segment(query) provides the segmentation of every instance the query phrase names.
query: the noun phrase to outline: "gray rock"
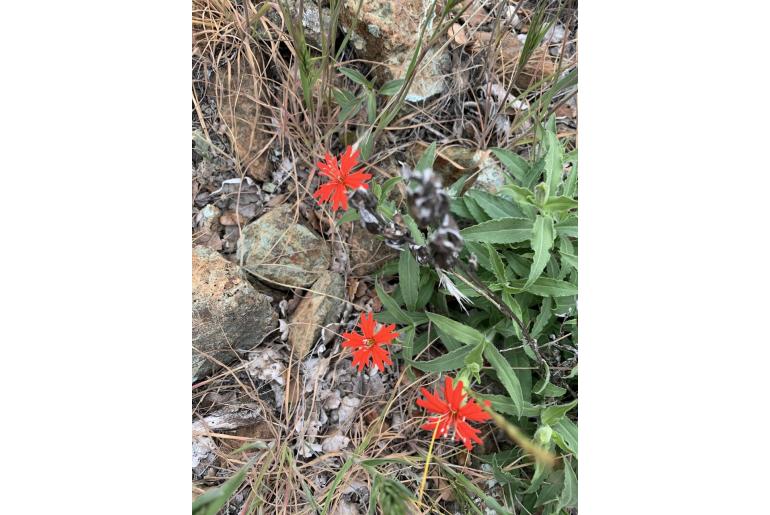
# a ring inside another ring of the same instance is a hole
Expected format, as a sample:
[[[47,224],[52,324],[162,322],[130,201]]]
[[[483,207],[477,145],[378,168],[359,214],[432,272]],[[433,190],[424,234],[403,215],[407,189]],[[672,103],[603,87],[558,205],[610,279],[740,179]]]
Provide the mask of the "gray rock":
[[[216,252],[206,247],[197,246],[192,249],[192,380],[195,381],[214,370],[215,363],[208,360],[204,353],[226,364],[230,363],[238,357],[233,350],[250,348],[260,343],[270,330],[277,326],[277,316],[271,305],[269,297],[258,292],[241,274],[237,266],[229,262]]]
[[[330,251],[325,241],[314,232],[302,225],[293,222],[295,212],[290,205],[283,205],[273,209],[255,221],[243,228],[238,244],[237,257],[244,269],[258,278],[283,288],[307,287],[315,281],[329,268],[331,261]]]
[[[319,8],[316,1],[312,0],[305,0],[302,5],[303,11],[301,16],[306,42],[310,45],[320,49],[322,45],[322,40],[321,35],[323,23],[323,32],[328,35],[328,30],[331,13],[328,7],[323,7]],[[295,19],[299,14],[299,0],[288,0],[287,4],[292,15]],[[276,10],[270,9],[267,13],[267,17],[279,26],[282,22],[279,14]]]
[[[368,0],[362,3],[351,39],[357,54],[364,59],[384,63],[385,67],[378,67],[376,71],[379,81],[404,78],[418,40],[422,18],[431,2],[430,0]],[[414,81],[410,87],[406,99],[410,101],[421,101],[445,91],[446,85],[443,75],[447,73],[451,64],[448,49],[443,49],[437,54],[432,50],[428,51],[419,67]],[[342,8],[341,25],[344,31],[348,32],[352,29],[358,8],[359,0],[346,0]]]
[[[340,274],[328,271],[323,273],[310,289],[317,293],[307,293],[291,316],[288,341],[292,348],[296,359],[303,359],[307,354],[321,334],[322,327],[337,321],[345,304],[338,299],[344,298],[344,279]]]

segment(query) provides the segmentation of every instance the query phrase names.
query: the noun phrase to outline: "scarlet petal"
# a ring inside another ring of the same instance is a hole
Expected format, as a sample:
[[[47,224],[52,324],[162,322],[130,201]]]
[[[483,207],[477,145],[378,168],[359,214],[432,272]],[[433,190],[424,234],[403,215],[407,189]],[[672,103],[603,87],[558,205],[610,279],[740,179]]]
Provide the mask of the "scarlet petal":
[[[344,181],[345,185],[350,188],[353,189],[363,186],[365,181],[371,179],[372,175],[365,173],[355,173],[346,177]]]
[[[341,205],[344,211],[348,209],[347,195],[346,190],[343,185],[335,184],[335,189],[332,200],[333,200],[333,204],[332,208],[335,212]]]
[[[342,336],[345,340],[342,344],[343,347],[355,348],[363,346],[363,338],[361,334],[355,333],[343,333]]]
[[[463,440],[463,442],[468,450],[472,450],[472,444],[470,444],[469,439],[479,444],[484,442],[477,436],[480,430],[474,428],[465,422],[461,420],[457,420],[455,424],[455,428],[456,434],[460,436]]]
[[[358,371],[361,372],[366,365],[368,365],[371,354],[368,349],[360,349],[353,352],[353,364],[354,366],[358,365]]]
[[[313,195],[314,198],[319,198],[320,202],[327,202],[336,190],[336,183],[325,183],[319,187]]]
[[[357,164],[359,155],[360,155],[360,150],[353,151],[351,146],[347,146],[341,158],[341,169],[343,174],[346,174],[351,171],[353,167]]]
[[[384,372],[384,364],[391,365],[393,364],[389,356],[388,351],[376,345],[371,348],[372,360],[381,372]]]
[[[365,338],[374,338],[375,321],[372,313],[362,313],[359,325],[362,331]]]
[[[381,328],[373,337],[376,342],[382,344],[390,343],[394,339],[398,337],[398,333],[392,332],[395,328],[395,323],[388,326]]]
[[[420,406],[431,412],[439,414],[444,414],[449,412],[449,408],[447,404],[437,396],[433,394],[423,387],[420,391],[426,399],[418,399],[416,403]]]
[[[474,421],[482,422],[490,419],[491,417],[488,413],[481,408],[475,401],[471,399],[458,411],[459,415],[468,419]]]

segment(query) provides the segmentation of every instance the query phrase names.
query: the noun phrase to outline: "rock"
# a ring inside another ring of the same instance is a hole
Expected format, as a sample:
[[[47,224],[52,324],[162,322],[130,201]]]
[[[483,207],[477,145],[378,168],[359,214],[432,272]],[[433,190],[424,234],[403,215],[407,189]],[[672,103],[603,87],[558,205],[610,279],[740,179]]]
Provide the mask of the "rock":
[[[500,165],[489,150],[475,150],[471,148],[456,146],[450,146],[437,149],[433,168],[442,178],[444,184],[448,186],[456,181],[462,176],[475,177],[472,187],[486,191],[494,194],[505,184],[506,176]],[[413,159],[416,163],[425,148],[420,145],[414,145],[411,151]]]
[[[238,242],[237,257],[244,269],[262,280],[270,282],[281,288],[307,287],[315,281],[328,269],[331,262],[330,252],[326,242],[314,232],[302,225],[293,222],[294,210],[290,205],[282,205],[273,209],[244,228]]]
[[[360,398],[350,395],[343,398],[340,406],[337,411],[338,425],[341,430],[345,430],[352,424],[361,402]]]
[[[323,441],[322,446],[322,450],[327,453],[331,452],[335,452],[347,447],[351,440],[338,432],[337,432],[332,435],[328,437]]]
[[[360,512],[355,504],[349,502],[344,499],[340,499],[337,509],[337,515],[360,515]]]
[[[224,123],[229,129],[228,133],[235,154],[242,168],[252,177],[261,181],[266,181],[270,179],[269,163],[266,151],[270,138],[264,130],[259,102],[262,93],[261,86],[264,79],[260,70],[253,69],[249,63],[235,60],[230,71],[226,68],[220,71],[218,75],[221,93],[218,97],[220,114]]]
[[[202,245],[217,251],[222,250],[223,245],[219,234],[221,227],[219,220],[222,211],[214,205],[208,204],[196,214],[193,237],[193,245]]]
[[[365,59],[386,64],[374,70],[380,81],[403,78],[417,44],[423,16],[430,4],[431,0],[368,0],[362,3],[351,41],[359,56]],[[426,54],[418,69],[418,72],[406,98],[410,101],[421,101],[446,90],[446,85],[443,75],[448,72],[451,61],[448,50],[442,50],[437,54],[432,48]],[[343,6],[341,16],[341,26],[347,33],[352,29],[360,0],[346,0]]]
[[[277,317],[271,305],[269,297],[260,293],[241,275],[237,266],[229,262],[216,252],[206,247],[196,246],[192,251],[192,343],[194,347],[192,357],[192,381],[196,380],[212,371],[214,364],[201,353],[205,353],[226,364],[234,361],[237,357],[234,350],[250,348],[258,344],[277,323]]]
[[[375,271],[379,270],[384,263],[397,257],[397,252],[393,249],[387,246],[384,241],[368,231],[358,223],[356,221],[349,239],[349,245],[350,271],[352,275],[358,276],[367,275]]]
[[[311,288],[315,293],[308,292],[289,319],[290,324],[288,341],[293,351],[295,359],[303,359],[307,354],[321,334],[322,327],[337,321],[345,304],[338,299],[344,298],[344,279],[339,273],[325,271]]]
[[[328,34],[329,21],[331,14],[328,7],[323,7],[319,8],[316,0],[304,0],[303,4],[302,21],[305,39],[308,44],[315,47],[320,50],[322,44],[321,35],[323,22],[325,34]],[[267,17],[278,26],[281,26],[282,21],[278,11],[274,9],[267,10]],[[299,0],[288,0],[287,4],[294,19],[298,16]],[[258,33],[262,31],[262,27],[258,27]]]

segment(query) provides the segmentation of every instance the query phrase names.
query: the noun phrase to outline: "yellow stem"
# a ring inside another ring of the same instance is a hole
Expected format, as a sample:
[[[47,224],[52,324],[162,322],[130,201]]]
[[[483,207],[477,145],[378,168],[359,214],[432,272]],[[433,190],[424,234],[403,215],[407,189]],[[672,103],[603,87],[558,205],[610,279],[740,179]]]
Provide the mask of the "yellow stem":
[[[417,506],[421,505],[421,499],[423,495],[427,479],[428,471],[429,466],[432,455],[433,448],[436,437],[440,423],[440,416],[436,421],[436,422],[430,443],[427,455],[423,474],[419,490],[417,501]]]

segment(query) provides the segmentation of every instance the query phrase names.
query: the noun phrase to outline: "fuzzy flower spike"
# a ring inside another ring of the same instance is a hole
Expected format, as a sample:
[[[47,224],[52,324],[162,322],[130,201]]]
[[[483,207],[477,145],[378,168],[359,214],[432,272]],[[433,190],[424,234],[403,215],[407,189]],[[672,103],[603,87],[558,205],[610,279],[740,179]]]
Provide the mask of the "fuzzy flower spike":
[[[388,351],[383,346],[391,344],[393,339],[398,338],[398,333],[392,332],[396,325],[383,326],[375,333],[376,323],[372,313],[366,314],[362,313],[359,326],[363,334],[353,333],[345,333],[341,335],[345,340],[341,346],[353,349],[353,366],[357,365],[359,373],[371,361],[383,373],[385,364],[389,365],[393,364]]]
[[[456,388],[452,389],[452,380],[448,375],[445,379],[444,392],[444,400],[436,394],[431,393],[425,388],[420,389],[425,399],[416,400],[417,405],[424,408],[428,411],[437,415],[430,417],[428,422],[420,427],[433,433],[438,423],[437,437],[448,436],[448,429],[453,429],[454,440],[461,440],[469,452],[473,446],[472,441],[482,445],[482,441],[478,436],[480,430],[472,427],[466,420],[478,422],[483,422],[492,418],[473,399],[469,399],[463,404],[466,395],[463,391],[463,382],[458,380]],[[483,402],[488,409],[490,401]]]
[[[358,164],[359,150],[353,151],[351,146],[347,146],[339,161],[327,151],[324,161],[317,163],[321,175],[327,177],[329,181],[321,185],[313,195],[320,203],[331,202],[333,212],[340,207],[344,210],[348,210],[348,190],[355,190],[360,187],[367,190],[368,186],[365,181],[371,178],[370,174],[361,172],[351,173],[353,168]]]

